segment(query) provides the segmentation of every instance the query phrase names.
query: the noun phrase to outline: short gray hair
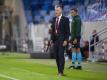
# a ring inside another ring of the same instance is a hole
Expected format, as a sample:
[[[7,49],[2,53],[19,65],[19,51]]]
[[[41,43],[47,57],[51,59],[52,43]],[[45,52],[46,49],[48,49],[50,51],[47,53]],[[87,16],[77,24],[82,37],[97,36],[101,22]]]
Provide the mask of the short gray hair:
[[[63,8],[61,4],[57,4],[56,6],[55,4],[55,8],[61,7],[59,8],[63,9]]]

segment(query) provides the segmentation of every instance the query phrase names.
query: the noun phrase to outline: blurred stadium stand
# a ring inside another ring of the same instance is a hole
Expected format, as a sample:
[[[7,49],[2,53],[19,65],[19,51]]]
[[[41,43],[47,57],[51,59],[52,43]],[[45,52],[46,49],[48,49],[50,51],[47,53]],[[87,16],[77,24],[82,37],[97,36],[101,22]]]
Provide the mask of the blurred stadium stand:
[[[107,0],[23,0],[24,7],[26,16],[28,23],[32,22],[33,21],[35,23],[39,23],[46,22],[45,19],[46,16],[47,18],[47,13],[49,17],[50,15],[50,22],[51,20],[54,15],[53,12],[54,14],[54,5],[58,4],[62,4],[63,6],[63,10],[64,8],[63,14],[68,17],[69,17],[70,13],[70,8],[77,6],[76,7],[78,8],[79,12],[80,15],[82,20],[85,21],[94,21],[103,20],[107,20]]]

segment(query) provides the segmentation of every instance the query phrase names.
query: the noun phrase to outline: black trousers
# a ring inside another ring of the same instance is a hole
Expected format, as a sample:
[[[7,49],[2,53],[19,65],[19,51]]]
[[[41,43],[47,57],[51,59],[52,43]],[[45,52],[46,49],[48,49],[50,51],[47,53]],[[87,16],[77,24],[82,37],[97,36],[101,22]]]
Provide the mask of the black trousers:
[[[64,50],[65,48],[63,46],[63,40],[59,38],[55,41],[54,46],[55,54],[56,60],[58,71],[58,73],[62,73],[63,74],[65,62],[64,55]]]
[[[80,37],[76,37],[78,38],[72,38],[71,42],[72,44],[72,48],[80,48]],[[77,43],[75,44],[72,42],[76,39],[77,39]]]

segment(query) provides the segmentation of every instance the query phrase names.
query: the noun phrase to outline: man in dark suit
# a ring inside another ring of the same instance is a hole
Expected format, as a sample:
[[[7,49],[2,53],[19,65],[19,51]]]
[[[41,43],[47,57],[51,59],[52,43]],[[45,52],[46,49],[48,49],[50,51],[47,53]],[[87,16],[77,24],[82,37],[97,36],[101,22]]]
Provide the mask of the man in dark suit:
[[[67,42],[69,38],[70,33],[69,24],[69,19],[63,16],[62,15],[62,6],[60,5],[56,5],[55,8],[55,13],[56,17],[54,17],[52,22],[51,29],[52,30],[51,35],[51,39],[54,45],[54,49],[56,56],[56,61],[58,70],[58,74],[59,76],[63,76],[64,74],[64,66],[65,62],[64,55],[64,51],[67,44]]]

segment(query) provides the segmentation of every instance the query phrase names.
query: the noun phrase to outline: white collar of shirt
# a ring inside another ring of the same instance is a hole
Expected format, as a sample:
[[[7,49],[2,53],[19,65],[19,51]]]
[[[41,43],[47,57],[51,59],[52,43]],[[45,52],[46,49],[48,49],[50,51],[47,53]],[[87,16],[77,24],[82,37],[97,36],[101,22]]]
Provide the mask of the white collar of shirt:
[[[62,15],[62,14],[57,18],[59,18],[58,25],[61,19]]]

